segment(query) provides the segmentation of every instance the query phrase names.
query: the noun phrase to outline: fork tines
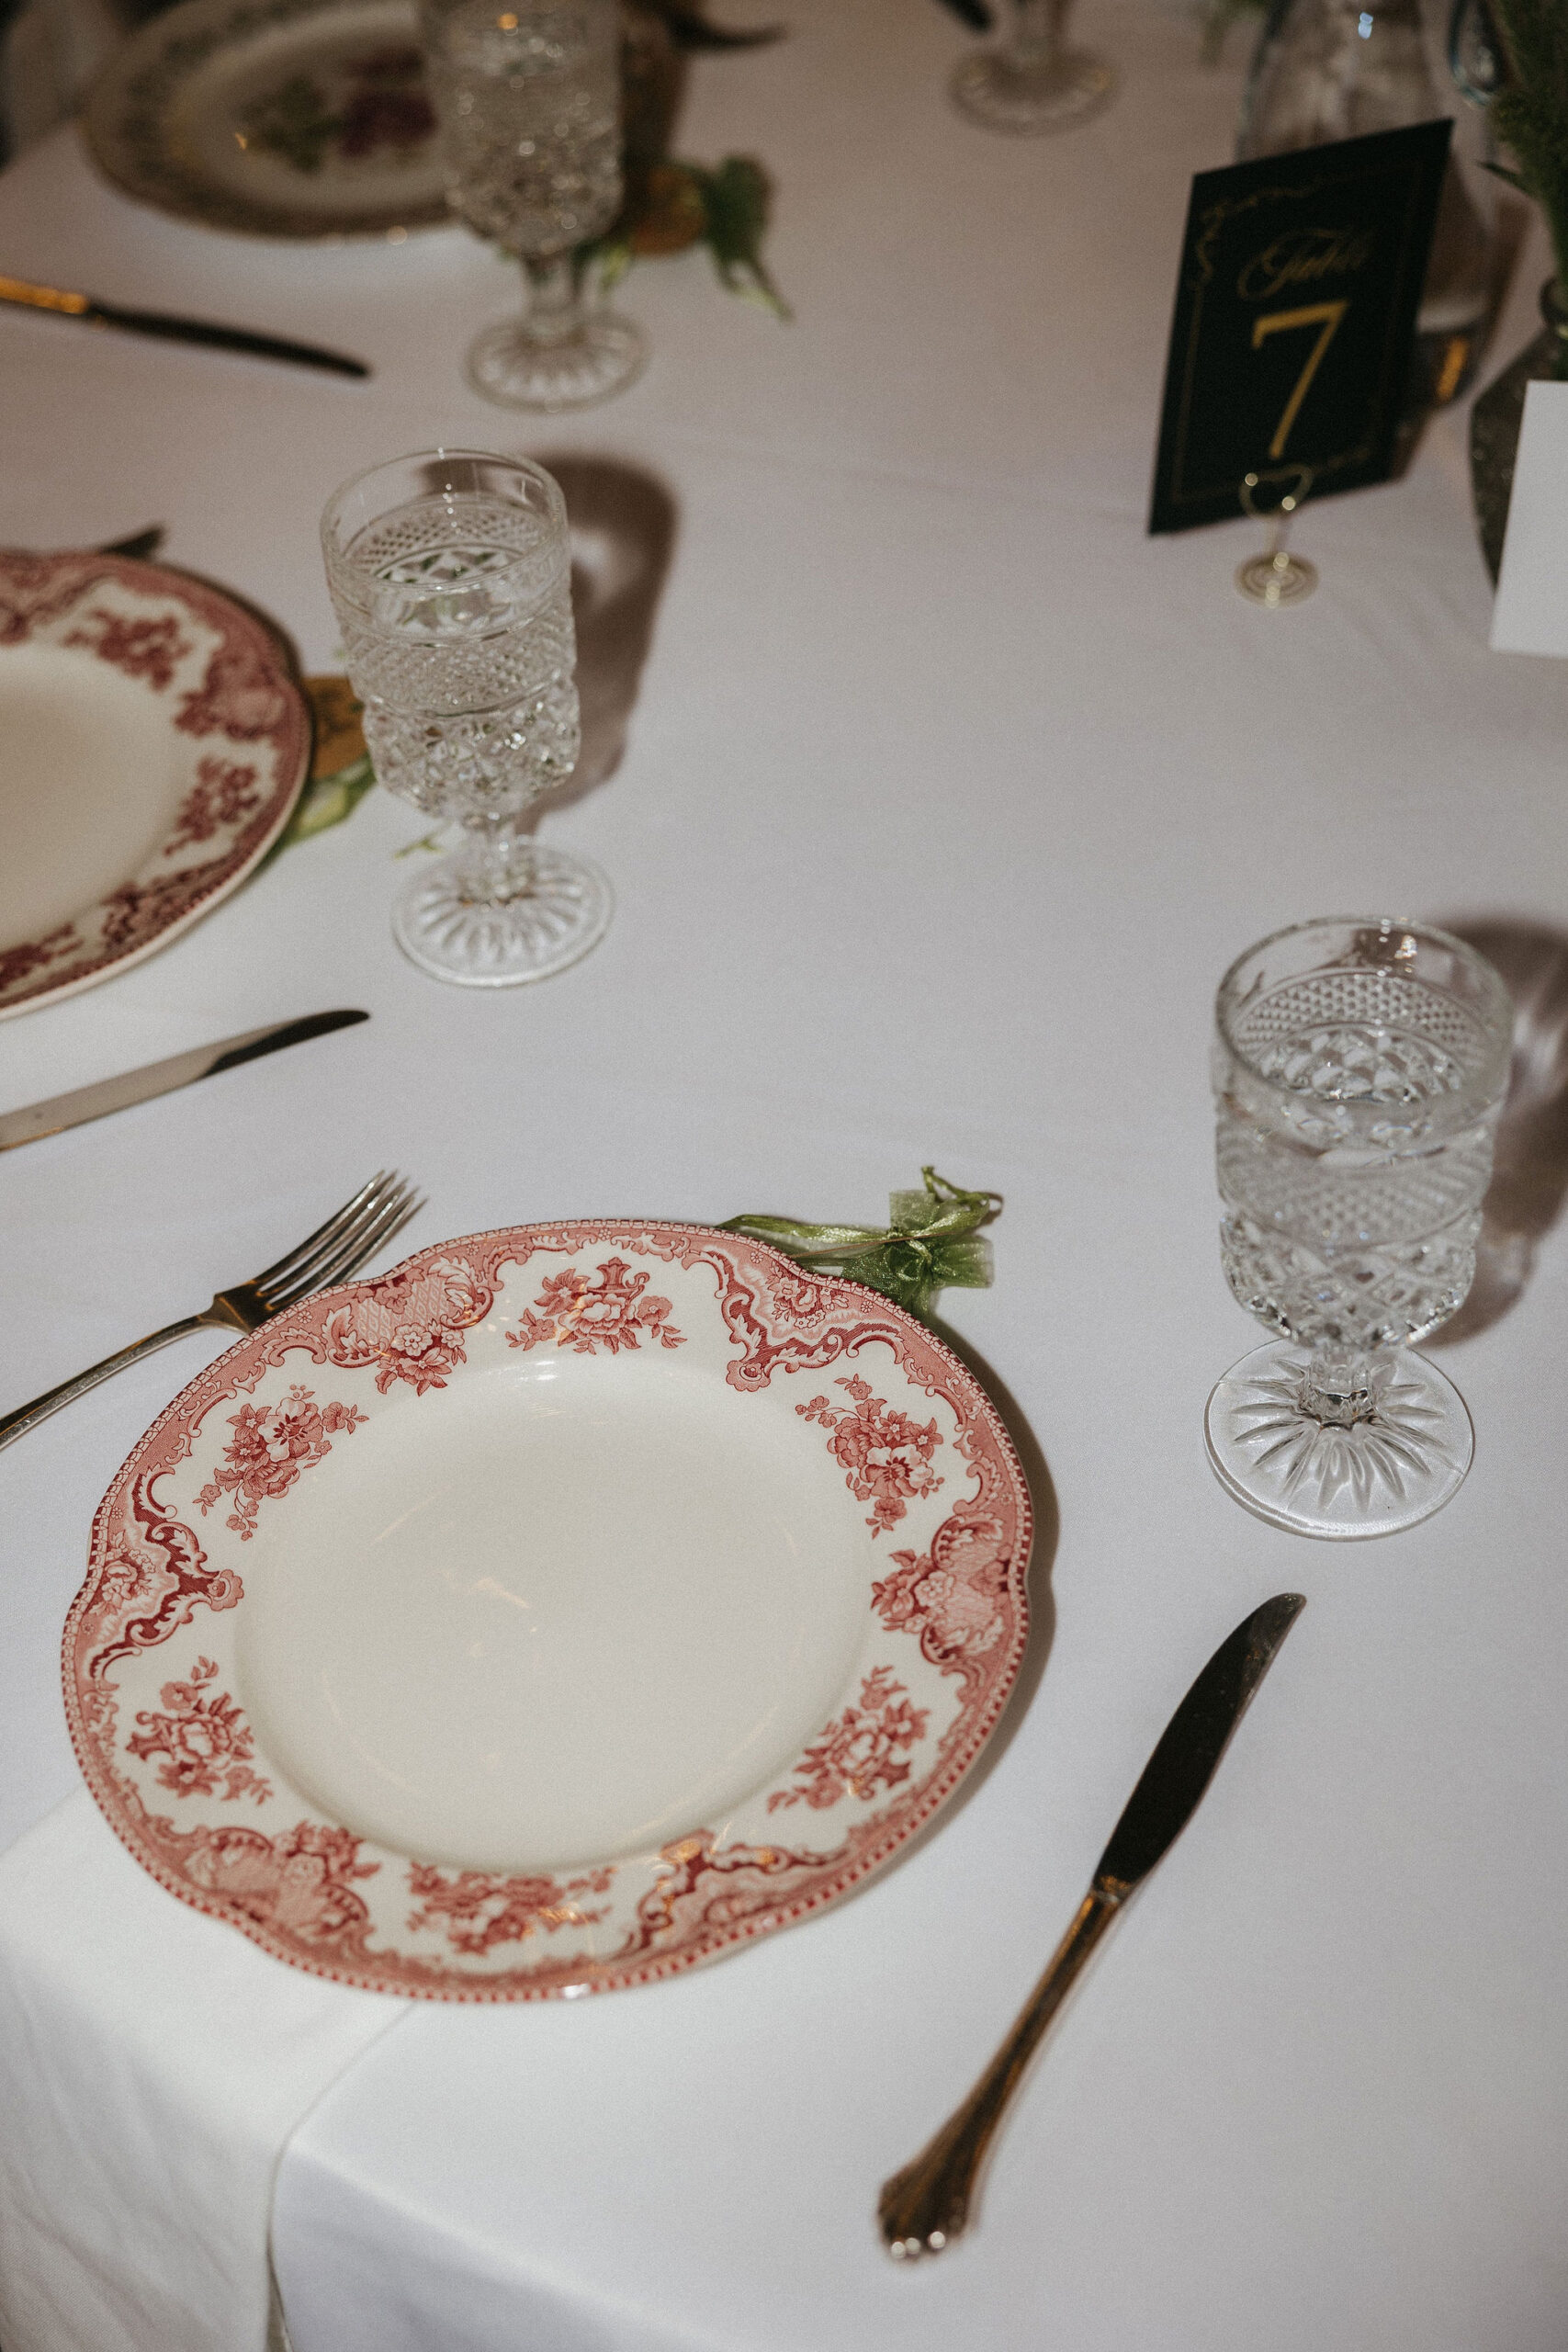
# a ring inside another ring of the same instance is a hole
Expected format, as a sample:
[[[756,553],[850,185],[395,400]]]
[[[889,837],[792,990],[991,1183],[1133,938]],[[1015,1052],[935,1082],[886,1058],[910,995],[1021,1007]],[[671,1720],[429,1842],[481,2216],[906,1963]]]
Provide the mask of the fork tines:
[[[423,1206],[423,1200],[398,1172],[383,1170],[374,1177],[318,1229],[253,1281],[269,1312],[275,1314],[311,1293],[350,1277]]]

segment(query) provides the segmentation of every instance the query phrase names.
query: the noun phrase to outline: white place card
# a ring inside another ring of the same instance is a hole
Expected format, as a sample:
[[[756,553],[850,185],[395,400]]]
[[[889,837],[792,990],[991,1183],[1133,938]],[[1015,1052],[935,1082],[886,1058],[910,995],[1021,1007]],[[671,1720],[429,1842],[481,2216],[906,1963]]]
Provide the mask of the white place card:
[[[1568,382],[1531,381],[1528,386],[1490,640],[1492,650],[1568,657]]]

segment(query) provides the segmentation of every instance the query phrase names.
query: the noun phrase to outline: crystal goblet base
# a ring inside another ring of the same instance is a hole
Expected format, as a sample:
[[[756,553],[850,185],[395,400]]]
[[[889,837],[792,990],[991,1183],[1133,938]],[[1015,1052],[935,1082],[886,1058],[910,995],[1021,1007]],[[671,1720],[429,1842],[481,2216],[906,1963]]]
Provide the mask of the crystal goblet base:
[[[1261,1519],[1294,1532],[1333,1540],[1364,1539],[1396,1532],[1430,1516],[1450,1499],[1468,1473],[1473,1452],[1472,1424],[1460,1392],[1431,1363],[1407,1349],[1330,1365],[1287,1340],[1274,1340],[1245,1355],[1215,1385],[1206,1408],[1205,1428],[1210,1462],[1225,1490]]]
[[[502,321],[480,334],[468,354],[467,371],[471,383],[484,397],[502,406],[548,413],[592,404],[626,389],[640,373],[647,358],[644,337],[633,323],[612,311],[582,308],[567,332],[539,332],[527,318]]]
[[[415,876],[393,902],[392,927],[397,944],[420,969],[434,978],[460,985],[492,989],[522,985],[559,972],[588,954],[604,935],[615,906],[611,886],[601,869],[587,858],[531,842],[513,842],[502,853],[488,842],[470,843]]]
[[[1061,50],[1043,59],[1021,61],[998,49],[968,56],[954,72],[950,86],[953,101],[961,113],[988,129],[1027,137],[1067,130],[1088,121],[1109,104],[1116,90],[1116,72],[1108,62],[1089,52]]]

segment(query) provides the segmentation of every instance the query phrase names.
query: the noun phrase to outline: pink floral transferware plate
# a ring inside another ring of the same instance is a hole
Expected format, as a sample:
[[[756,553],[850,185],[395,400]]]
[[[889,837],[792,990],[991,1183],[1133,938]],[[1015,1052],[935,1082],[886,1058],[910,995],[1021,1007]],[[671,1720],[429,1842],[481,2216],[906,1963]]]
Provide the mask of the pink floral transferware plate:
[[[0,552],[0,1019],[93,985],[164,946],[245,879],[286,825],[309,765],[309,709],[278,647],[260,622],[210,586],[165,569],[105,554]]]
[[[290,1962],[344,1984],[434,1998],[494,2000],[578,1993],[658,1979],[819,1910],[889,1860],[953,1792],[995,1727],[1024,1654],[1031,1508],[1021,1467],[990,1403],[960,1362],[914,1319],[858,1284],[811,1277],[766,1246],[695,1227],[603,1222],[516,1227],[432,1247],[382,1279],[322,1294],[253,1333],[191,1384],[136,1447],[96,1517],[89,1571],[64,1633],[66,1713],[88,1785],[118,1836],[164,1886]]]
[[[414,0],[179,0],[111,50],[86,96],[82,127],[94,161],[111,182],[136,200],[220,231],[273,239],[406,238],[411,230],[452,222]]]

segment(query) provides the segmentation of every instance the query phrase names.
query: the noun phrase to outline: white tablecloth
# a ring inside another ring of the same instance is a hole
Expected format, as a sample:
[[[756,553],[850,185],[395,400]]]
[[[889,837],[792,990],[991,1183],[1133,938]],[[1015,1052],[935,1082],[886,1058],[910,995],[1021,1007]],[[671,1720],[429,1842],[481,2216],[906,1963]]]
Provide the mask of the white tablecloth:
[[[512,298],[508,274],[459,232],[372,250],[241,245],[138,212],[96,183],[64,133],[0,179],[0,252],[16,272],[333,342],[375,363],[365,388],[23,319],[0,321],[0,540],[79,545],[165,521],[171,555],[273,611],[320,668],[335,648],[314,534],[324,494],[363,463],[439,440],[592,455],[667,484],[679,530],[619,773],[546,820],[611,870],[620,906],[605,945],[548,986],[479,999],[421,979],[389,938],[391,853],[422,821],[381,795],[123,979],[0,1028],[0,1100],[13,1104],[284,1013],[359,1002],[369,1025],[0,1161],[6,1395],[26,1396],[269,1257],[382,1161],[409,1168],[431,1196],[412,1242],[535,1216],[774,1209],[868,1216],[925,1161],[1007,1193],[995,1290],[946,1302],[1037,1443],[1036,1644],[988,1765],[935,1836],[851,1904],[707,1972],[640,1993],[481,2014],[416,2004],[361,2054],[294,2133],[278,2169],[273,2241],[297,2352],[1562,2352],[1568,2313],[1559,2189],[1568,2149],[1566,1708],[1564,1240],[1552,1232],[1514,1310],[1446,1357],[1476,1417],[1476,1467],[1447,1511],[1384,1545],[1315,1547],[1251,1521],[1212,1480],[1200,1431],[1208,1386],[1250,1340],[1217,1268],[1205,1057],[1212,985],[1239,946],[1299,915],[1383,907],[1568,930],[1568,671],[1489,652],[1460,415],[1438,420],[1405,481],[1310,510],[1298,533],[1324,583],[1299,611],[1254,611],[1230,587],[1247,525],[1151,544],[1142,524],[1187,179],[1228,155],[1237,77],[1203,74],[1185,16],[1086,0],[1082,28],[1123,66],[1115,108],[1069,140],[1015,142],[966,129],[941,96],[962,32],[924,0],[792,0],[787,43],[697,70],[682,148],[762,154],[781,190],[770,258],[798,314],[786,329],[715,291],[700,257],[638,270],[623,296],[653,340],[646,379],[605,410],[536,427],[481,405],[457,372],[466,339]],[[1248,1607],[1285,1587],[1311,1602],[1201,1813],[1076,1997],[1005,2133],[973,2238],[937,2264],[894,2269],[873,2233],[874,2190],[968,2086],[1067,1919],[1148,1747],[1194,1669]],[[198,1342],[111,1384],[5,1455],[6,1639],[0,1645],[0,1839],[19,1838],[76,1785],[58,1696],[56,1646],[98,1494],[145,1423],[198,1365]],[[300,1987],[245,1951],[258,2035]],[[252,2352],[252,2319],[212,2286],[211,2341]],[[1498,343],[1505,356],[1529,331],[1527,283]],[[145,2231],[150,2310],[168,2222]]]

